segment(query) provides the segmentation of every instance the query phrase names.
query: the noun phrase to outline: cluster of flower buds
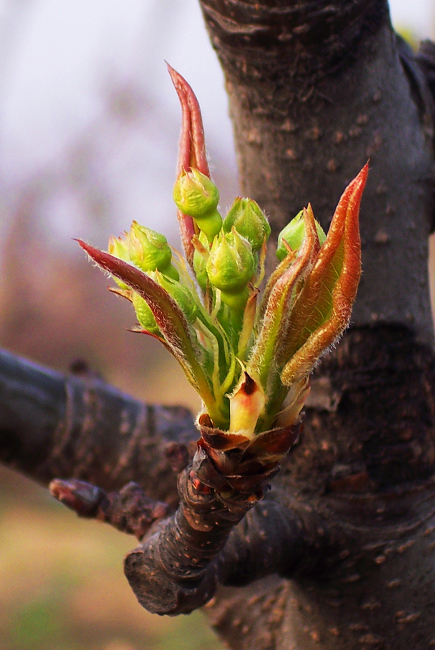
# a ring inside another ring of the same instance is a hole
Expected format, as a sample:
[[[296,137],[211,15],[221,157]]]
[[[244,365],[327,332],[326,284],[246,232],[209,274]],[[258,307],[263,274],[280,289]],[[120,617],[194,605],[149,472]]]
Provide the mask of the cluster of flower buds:
[[[210,178],[194,168],[188,172],[182,171],[175,184],[173,196],[178,209],[185,215],[192,217],[197,231],[191,239],[194,247],[193,268],[198,284],[204,293],[206,304],[212,305],[212,310],[217,309],[217,317],[220,324],[225,330],[233,346],[237,349],[244,322],[244,317],[248,301],[258,294],[257,287],[264,273],[264,255],[266,243],[270,233],[270,226],[264,214],[256,202],[250,199],[237,198],[223,221],[218,209],[219,192]]]
[[[186,258],[172,250],[163,236],[134,222],[130,231],[119,238],[111,238],[108,252],[100,251],[82,242],[82,246],[101,267],[111,273],[118,285],[116,291],[130,300],[135,308],[140,330],[161,340],[181,364],[188,379],[202,397],[203,407],[199,421],[248,442],[274,427],[290,426],[297,422],[308,393],[310,372],[319,358],[337,339],[348,325],[360,275],[359,206],[367,175],[367,165],[346,189],[340,200],[327,235],[315,220],[310,206],[300,212],[279,235],[277,253],[278,263],[260,293],[270,227],[263,212],[254,200],[237,197],[224,219],[218,211],[219,193],[211,179],[206,159],[200,110],[192,90],[181,76],[169,69],[183,108],[183,130],[180,145],[178,175],[173,191]]]

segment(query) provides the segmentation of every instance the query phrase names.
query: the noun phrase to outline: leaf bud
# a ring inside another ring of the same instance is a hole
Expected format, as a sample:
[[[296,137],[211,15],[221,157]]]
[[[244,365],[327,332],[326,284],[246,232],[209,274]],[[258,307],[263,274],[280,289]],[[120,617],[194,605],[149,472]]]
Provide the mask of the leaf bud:
[[[237,294],[245,290],[255,271],[255,262],[250,243],[238,233],[233,226],[231,232],[227,233],[221,231],[218,236],[214,239],[210,252],[206,267],[207,273],[211,284],[215,287],[226,293]]]
[[[108,252],[112,255],[126,262],[130,262],[129,251],[128,238],[128,234],[126,233],[117,238],[113,236],[110,237],[108,245]]]
[[[173,195],[174,200],[177,206],[182,213],[192,217],[195,221],[200,229],[206,234],[210,244],[215,236],[220,230],[222,225],[222,219],[217,209],[219,198],[219,191],[210,178],[195,168],[191,168],[188,172],[183,170],[179,176],[174,186]]]
[[[269,223],[263,212],[259,206],[255,201],[248,198],[243,198],[237,197],[227,214],[223,222],[222,229],[226,232],[230,232],[234,226],[237,232],[250,242],[253,252],[260,250],[265,240],[269,238],[271,231]]]
[[[295,251],[297,252],[301,247],[305,238],[305,232],[304,211],[302,210],[291,220],[279,234],[276,255],[279,261],[282,261],[286,256],[288,252],[283,240]],[[322,245],[326,239],[326,235],[317,220],[314,220],[320,245]]]
[[[149,228],[142,226],[135,221],[133,221],[128,237],[129,251],[128,249],[130,259],[133,264],[142,271],[147,272],[158,270],[163,274],[178,280],[178,273],[175,268],[171,265],[172,256],[172,252],[165,236]]]

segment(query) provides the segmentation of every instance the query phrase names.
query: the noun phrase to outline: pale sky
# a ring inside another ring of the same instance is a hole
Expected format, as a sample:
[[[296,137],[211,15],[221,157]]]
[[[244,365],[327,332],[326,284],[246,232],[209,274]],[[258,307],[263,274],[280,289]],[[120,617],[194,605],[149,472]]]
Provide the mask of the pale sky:
[[[435,4],[434,0],[390,0],[390,7],[393,23],[400,27],[403,26],[409,27],[420,39],[434,37],[435,31]]]

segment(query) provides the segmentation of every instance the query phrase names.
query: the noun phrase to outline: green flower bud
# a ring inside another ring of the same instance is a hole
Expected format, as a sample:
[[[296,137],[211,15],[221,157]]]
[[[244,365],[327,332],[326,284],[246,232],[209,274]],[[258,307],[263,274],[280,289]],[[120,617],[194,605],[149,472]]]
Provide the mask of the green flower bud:
[[[132,299],[132,303],[136,313],[136,316],[141,327],[145,330],[153,334],[159,335],[160,331],[155,320],[153,313],[147,302],[137,293],[133,292]]]
[[[189,323],[193,323],[196,319],[198,311],[198,305],[192,293],[189,288],[172,279],[161,274],[156,274],[155,277],[156,282],[166,290],[171,297],[178,305]]]
[[[209,241],[211,243],[215,235],[220,231],[222,223],[222,219],[217,209],[219,198],[219,193],[217,188],[208,176],[193,167],[189,172],[182,171],[174,185],[173,196],[175,202],[180,211],[194,219],[200,229],[206,234]]]
[[[189,172],[183,170],[179,176],[174,186],[173,194],[174,200],[177,206],[182,212],[195,218],[200,218],[211,210],[216,209],[219,201],[219,191],[210,178],[193,167]]]
[[[158,270],[163,274],[178,280],[179,275],[175,268],[171,265],[172,253],[165,236],[141,225],[133,221],[128,238],[129,249],[128,250],[131,262],[142,271],[147,272]]]
[[[254,252],[260,250],[265,240],[269,238],[271,231],[270,226],[263,212],[255,201],[248,198],[243,198],[237,197],[224,220],[222,228],[225,232],[230,232],[233,226],[236,228],[237,232],[249,241]]]
[[[278,260],[281,261],[285,258],[288,252],[283,242],[284,239],[294,251],[298,251],[302,245],[305,237],[305,225],[303,215],[305,211],[300,211],[287,225],[280,233],[278,237],[278,244],[276,252]],[[316,229],[320,244],[322,246],[326,238],[326,235],[319,223],[315,220]]]
[[[218,236],[214,239],[210,252],[206,267],[207,273],[211,284],[223,292],[228,293],[236,294],[244,290],[254,274],[255,268],[255,262],[250,243],[238,233],[234,227],[229,234],[221,231]]]

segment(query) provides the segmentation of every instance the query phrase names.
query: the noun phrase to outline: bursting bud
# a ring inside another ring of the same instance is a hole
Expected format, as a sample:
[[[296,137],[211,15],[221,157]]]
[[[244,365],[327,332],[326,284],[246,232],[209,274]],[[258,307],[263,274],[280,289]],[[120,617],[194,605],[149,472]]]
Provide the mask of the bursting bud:
[[[305,238],[305,234],[304,211],[302,210],[290,221],[280,233],[278,237],[278,244],[276,252],[276,256],[280,262],[287,256],[288,252],[283,240],[291,247],[293,251],[297,252],[301,247]],[[317,220],[314,220],[320,245],[321,247],[326,239],[326,235]]]
[[[128,239],[130,260],[136,267],[145,272],[158,270],[163,274],[178,280],[179,276],[175,268],[171,265],[172,253],[165,236],[149,228],[142,226],[135,221],[133,221]]]
[[[153,313],[147,302],[138,294],[133,291],[132,299],[132,303],[135,310],[136,316],[139,323],[142,328],[146,331],[152,334],[160,335],[160,331],[155,320]]]
[[[210,178],[195,168],[191,168],[189,172],[183,170],[179,176],[174,186],[173,195],[174,201],[181,212],[186,215],[190,216],[194,219],[201,231],[205,233],[210,243],[211,243],[215,235],[220,231],[222,223],[222,219],[217,210],[219,198],[219,191]]]
[[[260,250],[264,242],[269,238],[271,231],[270,225],[263,212],[256,202],[248,198],[243,198],[237,197],[226,216],[223,223],[222,228],[225,232],[230,232],[234,226],[237,232],[249,241],[253,252]]]
[[[221,231],[218,236],[214,239],[210,252],[206,267],[209,279],[211,284],[225,293],[236,294],[244,290],[254,274],[255,268],[255,262],[250,243],[238,233],[233,226],[231,232],[227,233]]]

